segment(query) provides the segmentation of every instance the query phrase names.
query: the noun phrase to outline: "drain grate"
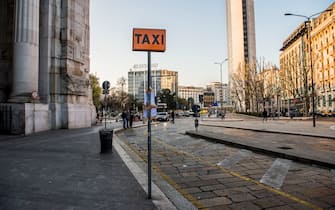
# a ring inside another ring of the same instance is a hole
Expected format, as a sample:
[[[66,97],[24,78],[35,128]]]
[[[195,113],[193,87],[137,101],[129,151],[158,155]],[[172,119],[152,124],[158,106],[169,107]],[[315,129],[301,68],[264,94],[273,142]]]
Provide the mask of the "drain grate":
[[[277,148],[281,149],[286,150],[293,149],[291,147],[283,146]]]

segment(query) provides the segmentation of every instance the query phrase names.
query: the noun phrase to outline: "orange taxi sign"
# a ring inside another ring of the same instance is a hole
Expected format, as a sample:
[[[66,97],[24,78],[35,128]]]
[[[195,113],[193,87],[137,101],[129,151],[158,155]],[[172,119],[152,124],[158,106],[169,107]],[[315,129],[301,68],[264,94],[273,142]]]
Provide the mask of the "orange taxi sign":
[[[164,52],[166,48],[166,30],[164,29],[150,29],[138,28],[134,28],[133,31],[133,51],[147,51]]]

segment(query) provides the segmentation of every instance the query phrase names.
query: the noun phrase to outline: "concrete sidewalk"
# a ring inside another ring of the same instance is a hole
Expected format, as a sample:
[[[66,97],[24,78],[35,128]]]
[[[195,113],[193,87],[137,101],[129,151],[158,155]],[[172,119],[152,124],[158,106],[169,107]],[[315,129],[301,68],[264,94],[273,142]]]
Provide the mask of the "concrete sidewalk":
[[[266,121],[256,118],[251,118],[243,119],[234,117],[235,118],[226,118],[222,120],[217,118],[203,118],[200,123],[203,125],[219,126],[229,128],[239,128],[241,129],[258,131],[274,133],[280,133],[306,136],[326,138],[335,139],[335,117],[333,121],[316,121],[316,127],[313,127],[311,120],[298,120],[296,119],[292,120],[288,118],[279,118],[281,119],[274,118],[270,118]]]
[[[203,118],[200,122],[199,131],[187,131],[186,133],[190,135],[207,139],[212,141],[225,143],[255,151],[302,162],[311,164],[315,164],[331,168],[335,168],[335,122],[330,121],[326,122],[317,122],[316,127],[312,127],[312,121],[306,120],[292,120],[288,119],[282,120],[270,120],[264,121],[256,118],[238,119],[235,117],[231,118],[227,118],[223,120],[215,118]],[[225,134],[225,128],[240,129],[271,133],[296,135],[303,136],[303,140],[293,137],[288,140],[285,138],[278,138],[268,139],[272,137],[262,138],[256,138],[252,139],[246,138],[237,138]]]
[[[97,209],[132,209],[136,210],[141,209],[146,210],[153,209],[157,209],[152,200],[148,200],[146,193],[130,171],[116,150],[105,154],[100,154],[100,145],[98,131],[99,127],[86,129],[60,130],[50,131],[24,137],[12,137],[0,136],[0,209]]]

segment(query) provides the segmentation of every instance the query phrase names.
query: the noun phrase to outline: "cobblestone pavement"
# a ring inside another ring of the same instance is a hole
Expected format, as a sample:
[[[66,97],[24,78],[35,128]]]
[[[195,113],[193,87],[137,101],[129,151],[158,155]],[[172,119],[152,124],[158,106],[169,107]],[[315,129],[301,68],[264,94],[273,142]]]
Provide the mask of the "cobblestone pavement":
[[[152,157],[153,169],[157,173],[195,206],[199,209],[335,209],[335,170],[320,167],[313,165],[306,165],[290,160],[267,156],[250,151],[210,142],[197,138],[193,138],[184,134],[185,130],[192,129],[193,121],[178,119],[175,124],[169,123],[158,124],[152,127]],[[119,138],[138,155],[145,161],[147,156],[147,138],[146,127],[127,130],[118,134]]]

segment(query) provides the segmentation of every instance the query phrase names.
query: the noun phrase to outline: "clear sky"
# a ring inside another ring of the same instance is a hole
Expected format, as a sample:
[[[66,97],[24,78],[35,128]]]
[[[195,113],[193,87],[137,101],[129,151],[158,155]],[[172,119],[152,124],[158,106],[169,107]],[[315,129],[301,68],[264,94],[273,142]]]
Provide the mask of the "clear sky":
[[[127,77],[128,70],[135,64],[147,64],[147,52],[132,52],[132,28],[151,28],[166,29],[166,53],[152,53],[152,63],[157,63],[162,68],[178,71],[179,75],[179,85],[203,86],[214,81],[220,81],[220,66],[213,63],[227,59],[226,19],[225,0],[95,0],[91,0],[90,21],[91,38],[90,53],[90,71],[97,74],[101,82],[108,79],[113,87],[121,76]],[[288,12],[309,16],[326,9],[334,0],[254,0],[255,4],[256,48],[257,57],[279,66],[279,51],[283,42],[304,19],[292,16],[283,16]],[[227,63],[223,67],[223,82],[227,82]]]

